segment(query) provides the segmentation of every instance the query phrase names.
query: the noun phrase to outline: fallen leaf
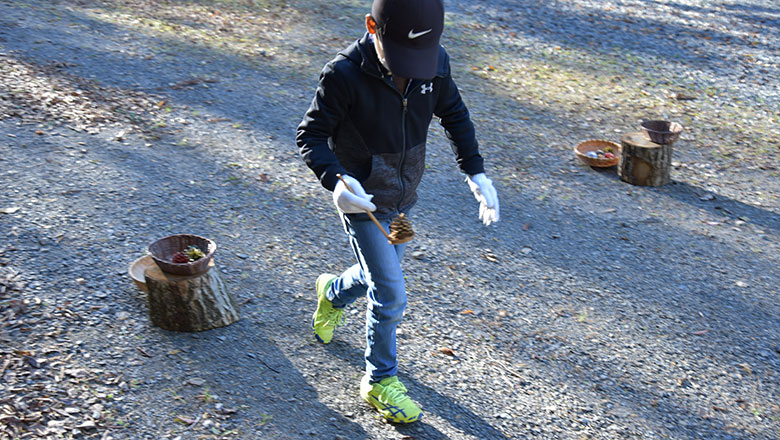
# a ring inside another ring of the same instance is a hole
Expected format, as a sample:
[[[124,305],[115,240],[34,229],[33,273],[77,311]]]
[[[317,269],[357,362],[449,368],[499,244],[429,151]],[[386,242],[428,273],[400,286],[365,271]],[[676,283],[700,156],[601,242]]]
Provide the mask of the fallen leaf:
[[[528,231],[530,229],[531,225],[530,223],[525,223],[522,228],[523,231]]]
[[[701,336],[705,335],[710,331],[707,329],[704,330],[696,331],[693,332],[694,335]]]
[[[445,347],[441,347],[440,349],[439,347],[439,352],[449,356],[455,356],[455,354],[453,350],[449,348]]]
[[[696,98],[695,96],[687,94],[681,92],[677,92],[672,95],[673,99],[680,101],[693,100],[697,99]]]
[[[461,312],[459,313],[461,314],[473,314],[475,313],[471,310],[465,310]]]

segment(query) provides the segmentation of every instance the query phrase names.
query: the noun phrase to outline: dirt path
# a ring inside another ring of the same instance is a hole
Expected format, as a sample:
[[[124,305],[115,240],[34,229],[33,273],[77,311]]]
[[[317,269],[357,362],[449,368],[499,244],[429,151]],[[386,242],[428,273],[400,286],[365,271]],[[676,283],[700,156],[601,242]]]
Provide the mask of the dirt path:
[[[778,306],[780,201],[776,31],[780,10],[767,1],[702,3],[687,0],[647,9],[642,2],[567,0],[540,7],[536,2],[448,1],[447,46],[501,200],[501,223],[485,229],[440,128],[431,129],[428,165],[413,218],[418,235],[407,256],[409,306],[399,336],[402,379],[425,411],[424,421],[408,427],[385,424],[356,394],[363,366],[362,302],[350,310],[348,323],[329,347],[315,343],[307,324],[315,302],[311,284],[320,272],[342,270],[351,258],[329,196],[297,156],[293,132],[309,102],[321,65],[359,35],[366,2],[230,1],[0,1],[0,230],[6,238],[0,246],[0,438],[358,439],[639,438],[771,439],[780,436],[780,313]],[[144,297],[130,282],[125,269],[155,238],[177,232],[199,233],[218,242],[217,262],[241,306],[242,321],[225,328],[197,334],[175,334],[149,325]],[[574,143],[589,138],[618,139],[648,115],[679,119],[687,128],[676,148],[672,184],[659,188],[632,187],[618,180],[614,171],[586,168],[570,153]],[[593,29],[609,29],[609,39]]]

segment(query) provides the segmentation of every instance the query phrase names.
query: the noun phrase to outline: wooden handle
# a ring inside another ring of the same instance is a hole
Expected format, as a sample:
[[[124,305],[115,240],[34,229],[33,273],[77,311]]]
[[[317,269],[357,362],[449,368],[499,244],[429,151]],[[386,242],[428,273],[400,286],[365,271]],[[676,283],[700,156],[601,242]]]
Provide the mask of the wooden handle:
[[[390,236],[378,221],[374,215],[370,211],[366,210],[365,212],[374,223],[388,240],[392,240]],[[350,192],[356,195],[355,191],[353,190],[342,176],[341,174],[337,174],[337,176],[341,181]]]

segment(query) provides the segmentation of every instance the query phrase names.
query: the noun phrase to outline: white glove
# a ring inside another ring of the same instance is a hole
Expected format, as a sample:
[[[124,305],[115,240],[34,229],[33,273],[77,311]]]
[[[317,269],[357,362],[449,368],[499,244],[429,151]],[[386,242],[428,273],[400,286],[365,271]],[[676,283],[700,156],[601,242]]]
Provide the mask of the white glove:
[[[337,208],[342,212],[348,214],[364,213],[366,211],[376,211],[376,206],[370,201],[374,196],[366,193],[359,181],[348,175],[342,175],[342,177],[347,183],[352,192],[342,180],[338,180],[333,192],[333,201]]]
[[[480,203],[479,213],[479,217],[486,226],[499,221],[499,203],[496,190],[493,185],[491,180],[484,173],[480,173],[472,176],[467,176],[466,180],[477,201]]]

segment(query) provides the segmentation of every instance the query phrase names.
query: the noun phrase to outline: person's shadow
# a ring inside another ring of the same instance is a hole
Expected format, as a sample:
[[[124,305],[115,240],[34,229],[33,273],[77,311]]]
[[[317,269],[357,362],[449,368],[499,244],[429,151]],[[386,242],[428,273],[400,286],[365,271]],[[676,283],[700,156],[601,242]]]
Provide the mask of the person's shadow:
[[[481,439],[506,439],[507,436],[480,416],[443,394],[417,380],[414,376],[401,368],[398,377],[410,391],[414,400],[420,404],[423,410],[423,417],[417,422],[409,424],[391,424],[402,435],[417,439],[434,440],[447,440],[451,438],[426,421],[426,417],[434,415],[445,420],[454,428],[466,435]],[[342,340],[334,342],[327,347],[329,354],[340,358],[339,362],[351,365],[357,370],[364,369],[362,349]]]
[[[239,410],[230,417],[230,425],[245,436],[252,431],[251,436],[243,438],[322,438],[323,427],[312,426],[305,421],[315,420],[328,421],[327,426],[338,426],[339,434],[346,439],[366,439],[370,437],[359,424],[321,403],[318,392],[285,353],[281,352],[252,319],[245,318],[228,326],[195,334],[171,332],[158,329],[156,343],[161,347],[188,347],[184,354],[187,358],[186,373],[197,375],[204,382],[199,386],[220,397],[218,401]],[[180,365],[171,365],[172,356],[157,356],[147,361],[142,368],[150,375],[155,371],[181,372]],[[176,377],[163,387],[178,388],[182,378]],[[246,307],[245,313],[251,311],[251,307]]]

